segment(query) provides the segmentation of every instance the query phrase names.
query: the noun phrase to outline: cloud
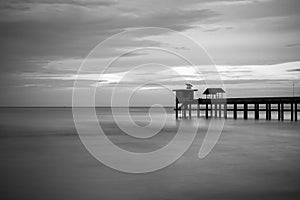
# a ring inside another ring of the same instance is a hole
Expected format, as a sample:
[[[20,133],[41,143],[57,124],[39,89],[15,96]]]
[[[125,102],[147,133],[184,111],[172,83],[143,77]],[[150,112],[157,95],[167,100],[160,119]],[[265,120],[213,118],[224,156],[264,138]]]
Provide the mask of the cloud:
[[[48,84],[39,83],[41,84],[24,84],[23,87],[53,87],[50,85],[46,85]]]
[[[204,25],[200,25],[199,28],[203,30],[205,32],[212,32],[222,30],[230,30],[234,28],[233,26],[227,25],[211,24],[202,24]]]
[[[286,71],[288,72],[300,72],[300,68],[296,68],[298,69],[290,69]]]
[[[300,47],[300,43],[294,43],[292,44],[287,44],[286,47],[291,48],[293,48]]]
[[[1,72],[31,71],[38,70],[46,63],[48,62],[70,58],[83,58],[100,42],[112,35],[118,33],[131,27],[144,26],[154,26],[170,28],[181,31],[187,30],[193,28],[195,23],[206,21],[218,15],[217,13],[209,9],[185,9],[185,7],[180,7],[172,6],[164,8],[157,5],[152,5],[152,7],[139,7],[133,8],[125,3],[113,1],[85,1],[77,0],[71,1],[55,0],[33,1],[35,0],[20,1],[4,1],[0,3],[0,40],[1,46],[0,48]],[[112,56],[117,52],[120,47],[129,47],[141,44],[148,45],[157,41],[140,41],[135,38],[129,38],[127,42],[119,43],[104,51],[107,58]],[[138,56],[138,54],[130,54],[129,56]]]
[[[253,4],[269,2],[273,0],[216,0],[214,1],[206,2],[201,5],[210,6],[237,6]]]
[[[30,10],[32,6],[39,4],[40,5],[53,5],[51,6],[60,5],[67,5],[85,7],[89,8],[92,7],[106,7],[115,5],[117,2],[113,0],[87,0],[89,1],[81,0],[8,0],[4,1],[1,1],[0,6],[0,10],[12,10],[21,11]]]

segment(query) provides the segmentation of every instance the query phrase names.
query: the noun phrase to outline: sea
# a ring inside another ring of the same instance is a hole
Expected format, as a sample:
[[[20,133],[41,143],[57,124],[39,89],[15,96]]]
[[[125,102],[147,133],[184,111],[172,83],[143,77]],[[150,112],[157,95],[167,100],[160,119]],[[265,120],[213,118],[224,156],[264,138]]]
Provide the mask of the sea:
[[[198,126],[197,133],[194,141],[188,149],[178,160],[166,167],[152,172],[137,174],[122,172],[107,166],[93,157],[80,140],[73,118],[72,107],[2,107],[0,110],[0,189],[1,199],[73,199],[120,199],[125,200],[146,199],[229,199],[300,199],[300,122],[290,121],[288,112],[284,121],[278,121],[274,112],[272,120],[266,121],[263,116],[260,120],[254,120],[250,113],[248,120],[243,120],[241,112],[239,119],[235,120],[230,117],[225,120],[220,137],[212,151],[203,160],[198,157],[199,150],[212,120],[221,119],[205,119],[202,113],[200,118],[194,117],[190,119],[175,119],[173,108],[157,109],[151,109],[146,107],[126,108],[115,108],[115,113],[125,125],[133,120],[138,126],[147,129],[149,124],[160,126],[163,120],[165,124],[156,135],[146,138],[135,138],[123,132],[116,122],[111,108],[103,107],[95,108],[97,119],[110,140],[116,145],[125,150],[135,152],[149,152],[162,148],[175,137],[178,124],[184,123],[191,128]],[[79,108],[76,112],[89,113],[91,108]],[[142,131],[140,136],[148,136]],[[87,127],[89,117],[87,116]]]

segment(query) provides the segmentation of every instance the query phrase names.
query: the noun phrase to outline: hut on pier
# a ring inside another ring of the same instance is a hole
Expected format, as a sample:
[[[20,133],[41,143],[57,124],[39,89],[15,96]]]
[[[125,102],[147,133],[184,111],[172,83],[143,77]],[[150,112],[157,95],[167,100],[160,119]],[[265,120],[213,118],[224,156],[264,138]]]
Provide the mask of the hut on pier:
[[[205,94],[206,98],[207,99],[216,99],[223,98],[223,94],[226,92],[221,88],[207,88],[203,93],[204,96]]]
[[[194,92],[199,91],[196,89],[192,89],[193,85],[188,83],[187,85],[186,83],[186,89],[178,89],[172,90],[176,92],[175,103],[175,110],[176,120],[178,117],[178,112],[179,110],[183,110],[183,115],[185,119],[186,117],[186,112],[189,106],[189,116],[191,119],[191,106],[192,102],[194,99]]]
[[[194,99],[194,92],[199,90],[195,89],[192,89],[193,86],[190,84],[186,84],[186,89],[178,89],[172,90],[176,92],[176,98],[179,104],[180,103],[184,103],[182,102],[190,101]]]

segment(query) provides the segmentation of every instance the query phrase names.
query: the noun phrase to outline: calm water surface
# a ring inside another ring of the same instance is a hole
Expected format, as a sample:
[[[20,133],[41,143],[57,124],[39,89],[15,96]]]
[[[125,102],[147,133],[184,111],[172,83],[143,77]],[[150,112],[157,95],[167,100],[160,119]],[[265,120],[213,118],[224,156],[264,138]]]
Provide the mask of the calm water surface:
[[[199,119],[201,126],[195,141],[191,147],[180,159],[170,166],[162,170],[147,174],[135,175],[118,172],[107,167],[100,163],[91,156],[80,142],[73,121],[71,108],[0,108],[0,192],[2,199],[300,199],[300,145],[299,122],[283,121],[285,122],[258,120],[227,120],[220,139],[213,151],[204,160],[199,160],[197,155],[210,120],[201,118],[188,122],[192,125]],[[97,113],[100,123],[112,141],[121,147],[133,151],[150,151],[164,146],[174,135],[177,126],[171,109],[167,110],[167,123],[161,132],[156,136],[145,141],[137,140],[129,140],[113,121],[110,109],[106,108],[98,108]],[[146,108],[131,109],[132,116],[138,125],[144,126],[149,123],[150,117]],[[152,113],[153,120],[160,120],[163,115],[158,109]],[[127,120],[121,107],[118,113]]]

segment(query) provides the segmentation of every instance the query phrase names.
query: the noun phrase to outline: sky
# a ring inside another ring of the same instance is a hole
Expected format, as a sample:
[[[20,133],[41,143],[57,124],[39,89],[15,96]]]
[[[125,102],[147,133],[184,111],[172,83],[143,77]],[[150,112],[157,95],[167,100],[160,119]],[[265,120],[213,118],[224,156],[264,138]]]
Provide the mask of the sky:
[[[294,91],[295,95],[300,95],[300,11],[300,0],[294,0],[187,0],[183,1],[177,0],[132,0],[128,1],[104,0],[9,0],[0,2],[0,96],[0,106],[70,106],[72,102],[72,94],[75,80],[79,80],[81,85],[79,98],[84,102],[90,90],[96,91],[95,97],[97,105],[110,105],[113,88],[117,87],[117,104],[122,106],[122,95],[131,94],[130,105],[150,105],[155,103],[165,105],[173,105],[174,98],[170,89],[184,88],[187,82],[192,83],[199,90],[195,95],[201,98],[201,93],[207,86],[203,77],[213,71],[218,74],[229,97],[268,96],[292,96]],[[159,49],[171,49],[179,54],[185,55],[193,59],[211,60],[211,62],[196,63],[194,67],[170,54]],[[124,55],[99,78],[107,63],[120,54],[133,49],[137,50]],[[159,31],[133,31],[140,27],[153,27],[166,28]],[[183,37],[189,38],[204,48],[199,50],[187,41]],[[211,84],[208,86],[214,86],[213,78],[208,78]],[[146,49],[153,46],[157,49]],[[130,32],[122,35],[125,30]]]

